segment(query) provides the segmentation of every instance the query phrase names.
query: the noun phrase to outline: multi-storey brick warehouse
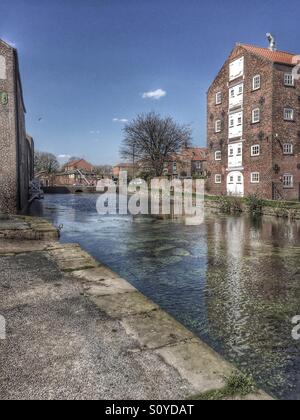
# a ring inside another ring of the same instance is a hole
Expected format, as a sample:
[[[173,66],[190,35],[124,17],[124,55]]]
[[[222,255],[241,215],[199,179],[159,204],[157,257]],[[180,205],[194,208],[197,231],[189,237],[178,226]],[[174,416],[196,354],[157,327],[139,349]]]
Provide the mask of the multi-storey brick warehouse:
[[[15,213],[26,208],[29,196],[29,183],[33,176],[33,158],[34,148],[32,138],[26,135],[25,124],[25,108],[23,99],[22,88],[19,71],[17,51],[6,43],[0,40],[0,212],[8,212]]]
[[[210,194],[244,196],[257,193],[268,199],[299,199],[300,173],[300,81],[295,70],[298,56],[289,53],[277,51],[271,45],[269,49],[252,46],[237,44],[208,91],[208,190]]]

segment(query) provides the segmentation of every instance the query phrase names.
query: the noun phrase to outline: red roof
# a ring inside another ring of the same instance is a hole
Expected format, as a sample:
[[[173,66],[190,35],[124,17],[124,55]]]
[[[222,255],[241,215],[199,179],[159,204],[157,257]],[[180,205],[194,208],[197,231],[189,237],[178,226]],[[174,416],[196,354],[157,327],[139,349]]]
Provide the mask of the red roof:
[[[291,65],[295,65],[298,63],[293,58],[298,56],[295,54],[290,53],[281,51],[273,51],[267,48],[258,47],[253,45],[241,44],[241,46],[251,53],[252,53],[268,60],[273,62],[286,64]]]
[[[207,155],[208,149],[206,148],[189,148],[182,152],[182,154],[189,158],[193,161],[202,161],[207,159]]]
[[[207,160],[207,157],[208,149],[203,147],[203,148],[190,147],[190,148],[185,149],[181,152],[176,155],[172,155],[169,159],[171,162],[180,160],[181,159],[187,159],[191,161],[203,161]]]

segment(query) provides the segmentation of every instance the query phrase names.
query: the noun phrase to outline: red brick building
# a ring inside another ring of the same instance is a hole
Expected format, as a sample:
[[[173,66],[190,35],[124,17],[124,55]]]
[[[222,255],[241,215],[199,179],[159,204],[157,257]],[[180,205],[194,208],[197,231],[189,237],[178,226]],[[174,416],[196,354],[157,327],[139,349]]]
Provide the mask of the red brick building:
[[[190,147],[185,149],[180,153],[174,155],[170,161],[165,163],[164,171],[164,175],[174,178],[181,177],[205,177],[207,173],[207,156],[208,150],[205,148]]]
[[[208,130],[208,175],[207,188],[209,193],[220,195],[246,196],[257,192],[266,199],[299,199],[300,187],[300,79],[295,75],[299,57],[293,54],[276,50],[273,41],[268,49],[249,45],[237,44],[209,89],[207,98],[208,102],[207,126]]]
[[[113,178],[115,179],[119,179],[120,173],[121,171],[126,172],[129,179],[131,179],[135,176],[136,176],[138,171],[137,170],[133,164],[134,163],[120,163],[116,165],[115,165],[112,170]]]
[[[78,170],[85,172],[93,172],[94,169],[92,164],[83,159],[76,159],[78,160],[71,161],[65,164],[63,168],[64,171],[67,172]]]

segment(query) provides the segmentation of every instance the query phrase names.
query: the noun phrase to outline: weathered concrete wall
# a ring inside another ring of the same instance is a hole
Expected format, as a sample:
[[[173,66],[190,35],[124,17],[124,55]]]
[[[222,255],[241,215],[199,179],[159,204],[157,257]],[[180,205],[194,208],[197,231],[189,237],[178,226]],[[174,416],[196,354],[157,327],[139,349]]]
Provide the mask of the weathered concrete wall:
[[[16,213],[27,207],[29,195],[29,183],[33,175],[33,142],[32,138],[26,136],[25,121],[25,116],[26,110],[24,105],[21,81],[19,71],[17,51],[6,43],[0,40],[0,212]]]

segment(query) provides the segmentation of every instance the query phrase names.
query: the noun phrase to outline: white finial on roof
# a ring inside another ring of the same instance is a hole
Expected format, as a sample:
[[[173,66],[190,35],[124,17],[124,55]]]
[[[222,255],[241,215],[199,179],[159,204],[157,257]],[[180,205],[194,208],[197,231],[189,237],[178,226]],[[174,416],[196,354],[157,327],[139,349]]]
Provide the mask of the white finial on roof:
[[[272,51],[276,51],[277,49],[276,47],[276,43],[275,39],[271,33],[267,33],[266,35],[269,42],[269,49]]]

